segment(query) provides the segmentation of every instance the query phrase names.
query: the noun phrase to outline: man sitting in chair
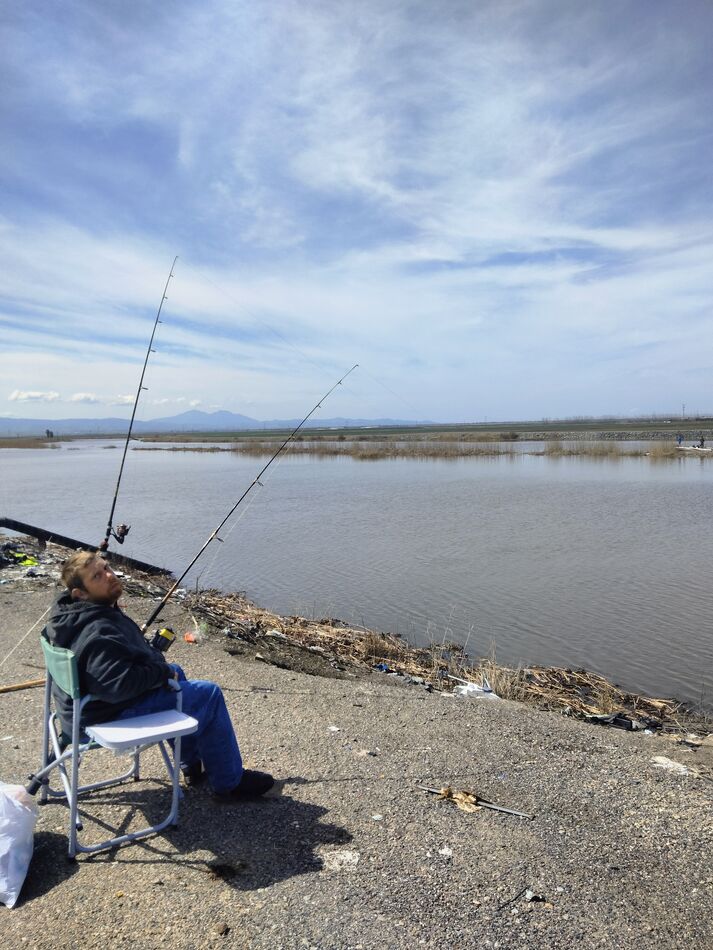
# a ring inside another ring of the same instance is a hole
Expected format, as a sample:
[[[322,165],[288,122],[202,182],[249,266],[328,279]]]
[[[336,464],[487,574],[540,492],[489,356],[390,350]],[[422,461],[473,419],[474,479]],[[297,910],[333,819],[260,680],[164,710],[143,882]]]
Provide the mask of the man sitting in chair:
[[[266,773],[243,769],[240,751],[222,692],[215,683],[187,679],[179,666],[167,663],[162,653],[147,642],[137,624],[119,608],[117,602],[123,590],[121,582],[107,562],[97,554],[80,550],[68,558],[62,568],[61,576],[67,590],[57,598],[44,634],[52,644],[72,651],[76,658],[82,693],[94,697],[83,710],[83,726],[175,708],[175,692],[166,685],[170,678],[181,682],[183,711],[199,721],[198,731],[182,739],[182,768],[186,783],[193,786],[206,777],[216,798],[225,802],[258,798],[274,785],[274,778]],[[65,733],[72,718],[71,699],[57,689],[54,698]]]

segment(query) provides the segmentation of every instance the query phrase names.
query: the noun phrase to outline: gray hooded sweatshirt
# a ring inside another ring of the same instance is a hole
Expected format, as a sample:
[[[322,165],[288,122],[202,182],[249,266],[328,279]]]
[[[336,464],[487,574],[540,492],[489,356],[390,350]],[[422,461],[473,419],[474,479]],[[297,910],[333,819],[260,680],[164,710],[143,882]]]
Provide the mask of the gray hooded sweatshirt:
[[[49,621],[42,634],[54,645],[72,650],[76,657],[82,696],[90,694],[94,697],[83,709],[82,726],[109,720],[156,688],[165,685],[173,672],[160,652],[148,644],[137,624],[118,608],[70,598],[69,592],[64,592],[54,603]],[[72,700],[54,685],[53,694],[64,732],[71,735]]]

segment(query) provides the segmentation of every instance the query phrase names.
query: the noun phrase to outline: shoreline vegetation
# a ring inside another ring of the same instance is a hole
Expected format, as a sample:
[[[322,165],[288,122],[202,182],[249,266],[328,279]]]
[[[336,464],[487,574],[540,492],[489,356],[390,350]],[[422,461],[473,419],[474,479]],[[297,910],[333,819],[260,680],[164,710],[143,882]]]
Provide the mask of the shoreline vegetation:
[[[350,625],[334,618],[312,619],[296,616],[285,617],[255,605],[242,594],[224,594],[216,589],[186,594],[182,604],[192,613],[233,641],[257,650],[256,658],[280,666],[305,668],[290,649],[296,647],[311,654],[324,664],[321,675],[332,675],[345,665],[404,677],[427,688],[451,692],[460,680],[482,685],[486,683],[500,697],[594,722],[600,717],[617,716],[632,723],[623,728],[642,729],[646,727],[672,733],[713,734],[713,715],[702,705],[698,708],[671,698],[648,697],[625,690],[598,674],[588,670],[538,666],[510,667],[497,662],[494,646],[490,655],[479,659],[470,658],[463,645],[444,641],[424,647],[414,646],[397,634],[379,632]]]
[[[392,441],[326,440],[297,437],[287,448],[291,454],[319,457],[347,457],[360,461],[373,461],[385,459],[404,459],[517,458],[523,456],[555,458],[583,457],[598,459],[648,458],[655,461],[679,459],[689,454],[704,458],[713,453],[683,453],[675,443],[651,442],[647,447],[627,448],[618,441],[596,442],[582,442],[566,445],[561,440],[547,441],[542,449],[526,450],[513,448],[513,440],[507,439],[497,442],[490,439],[473,442],[462,441],[404,440]],[[228,446],[212,445],[149,445],[133,446],[132,451],[149,451],[215,453],[228,452],[253,457],[265,457],[275,454],[282,444],[279,440],[237,440]]]
[[[424,647],[412,645],[399,634],[381,632],[332,618],[311,619],[295,615],[284,616],[254,604],[242,593],[227,593],[214,589],[191,591],[184,589],[176,592],[176,603],[192,617],[197,634],[221,639],[227,653],[247,657],[283,668],[330,678],[361,676],[377,672],[398,677],[430,691],[452,693],[464,681],[481,686],[487,685],[499,697],[595,723],[606,717],[617,717],[618,721],[603,724],[633,730],[648,728],[672,735],[691,733],[703,735],[713,734],[713,712],[703,696],[698,704],[685,703],[674,698],[648,697],[622,688],[597,673],[587,670],[535,665],[511,667],[497,661],[494,644],[488,656],[475,659],[467,651],[467,646],[441,638]],[[0,541],[14,541],[26,553],[31,554],[45,568],[38,577],[50,579],[45,569],[56,571],[71,551],[53,542],[43,546],[30,537],[12,538],[0,532]],[[171,586],[174,578],[169,574],[154,576],[133,569],[122,575],[126,594],[154,600]],[[25,584],[24,568],[3,568],[5,582]]]
[[[701,459],[713,458],[713,452],[697,450],[689,443],[683,452],[674,442],[651,441],[647,446],[628,447],[619,440],[564,442],[560,439],[544,442],[542,449],[514,448],[515,439],[440,440],[412,439],[384,440],[352,438],[321,438],[297,437],[286,447],[289,454],[319,458],[345,457],[360,461],[407,459],[434,460],[456,460],[472,458],[498,458],[515,459],[520,457],[577,458],[612,460],[631,458],[647,458],[653,461],[668,461],[690,457]],[[130,446],[133,452],[179,452],[205,454],[229,453],[256,458],[272,456],[280,447],[285,439],[235,439],[217,444],[197,444],[191,439],[180,445],[143,444]],[[60,441],[28,438],[0,439],[0,449],[61,449]],[[102,449],[117,450],[117,444],[105,444]],[[153,443],[158,440],[143,438],[136,441]],[[170,441],[181,442],[181,437],[176,435]],[[75,450],[71,444],[67,450]]]
[[[519,422],[440,424],[435,423],[350,426],[347,421],[342,427],[311,426],[301,429],[292,439],[293,429],[262,429],[222,431],[143,432],[132,437],[132,450],[210,453],[229,452],[252,457],[264,457],[274,454],[287,440],[290,453],[321,458],[347,457],[360,461],[399,459],[421,459],[514,458],[518,456],[543,456],[551,459],[579,457],[607,460],[630,458],[648,458],[653,461],[668,461],[688,456],[707,458],[712,452],[698,448],[701,438],[713,442],[713,417],[696,415],[686,417],[596,418],[582,417],[554,420],[547,419]],[[125,437],[118,433],[100,432],[72,435],[47,429],[47,435],[0,437],[0,448],[61,448],[63,443],[69,443],[67,450],[74,450],[73,442],[87,440],[112,440],[102,448],[115,450]]]

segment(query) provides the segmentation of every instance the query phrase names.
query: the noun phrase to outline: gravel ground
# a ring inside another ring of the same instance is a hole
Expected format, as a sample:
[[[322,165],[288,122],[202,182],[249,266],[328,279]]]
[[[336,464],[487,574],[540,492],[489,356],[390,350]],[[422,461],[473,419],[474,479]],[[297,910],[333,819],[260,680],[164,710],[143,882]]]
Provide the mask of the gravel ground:
[[[237,806],[216,805],[204,789],[187,789],[177,828],[142,843],[72,863],[66,859],[66,807],[53,803],[41,809],[35,836],[35,853],[20,901],[12,911],[0,906],[0,936],[3,947],[119,947],[380,948],[386,947],[679,948],[713,948],[713,781],[692,774],[678,775],[652,766],[653,755],[664,755],[695,768],[712,764],[713,746],[694,751],[661,737],[595,727],[511,702],[455,699],[375,673],[343,680],[312,676],[225,653],[230,644],[217,634],[192,645],[178,641],[169,655],[194,677],[216,680],[224,690],[248,766],[272,770],[282,786],[265,801]],[[0,694],[0,780],[19,784],[38,763],[42,689]],[[163,777],[96,794],[84,807],[88,840],[105,834],[103,824],[134,824],[168,799]],[[26,578],[0,585],[0,663],[48,606],[55,590],[52,578]],[[449,783],[535,816],[528,821],[483,809],[471,814],[416,788],[417,783],[440,787]],[[36,629],[0,668],[0,685],[33,679],[43,674]],[[193,629],[192,621],[172,604],[163,616],[178,631]],[[127,598],[127,611],[141,621],[148,613],[146,599]],[[159,776],[158,760],[147,756],[145,774]],[[101,752],[94,757],[112,767],[114,757]],[[528,888],[543,900],[525,900]]]

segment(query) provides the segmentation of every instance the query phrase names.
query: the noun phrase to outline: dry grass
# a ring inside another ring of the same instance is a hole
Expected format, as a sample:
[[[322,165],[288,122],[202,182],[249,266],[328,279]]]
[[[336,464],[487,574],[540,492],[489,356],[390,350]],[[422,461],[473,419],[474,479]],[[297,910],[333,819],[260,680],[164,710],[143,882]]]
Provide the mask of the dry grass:
[[[605,459],[620,458],[624,456],[639,457],[645,454],[642,450],[623,450],[618,442],[614,441],[608,442],[594,442],[590,443],[584,442],[569,446],[565,446],[559,441],[547,442],[542,454],[548,457],[583,457]]]
[[[343,437],[320,437],[299,436],[288,445],[286,451],[294,455],[307,455],[319,458],[348,457],[358,461],[374,461],[392,459],[447,459],[518,457],[522,455],[537,455],[549,458],[566,458],[581,457],[591,459],[610,460],[647,457],[653,461],[666,461],[683,457],[674,444],[667,442],[651,442],[647,448],[627,448],[625,443],[617,441],[591,442],[583,441],[567,446],[556,440],[546,442],[540,451],[520,451],[507,444],[513,441],[516,434],[503,432],[492,436],[479,433],[445,434],[393,439],[379,439],[369,436]],[[133,451],[197,452],[202,453],[231,452],[249,457],[264,458],[275,454],[284,442],[278,440],[251,438],[232,442],[227,445],[195,446],[190,443],[178,446],[136,446]],[[708,458],[703,453],[695,458]]]
[[[59,449],[60,445],[56,442],[41,438],[19,438],[4,438],[0,439],[0,448],[38,449],[40,448]]]
[[[713,720],[709,713],[694,713],[675,700],[646,697],[624,691],[598,674],[587,671],[548,667],[512,668],[497,662],[494,650],[487,657],[474,662],[468,657],[463,646],[446,641],[447,625],[442,641],[424,648],[411,646],[399,636],[347,625],[333,620],[311,620],[295,616],[283,617],[257,607],[240,595],[222,595],[214,591],[205,591],[187,598],[186,606],[218,627],[247,631],[246,638],[254,642],[267,631],[278,631],[292,643],[307,648],[318,648],[321,653],[338,661],[371,668],[383,663],[391,671],[419,678],[439,689],[450,689],[454,685],[450,675],[481,684],[484,676],[496,694],[504,699],[526,702],[581,718],[618,712],[635,719],[648,718],[668,731],[691,730],[713,732]]]
[[[665,442],[651,442],[649,446],[647,454],[653,460],[667,460],[680,458],[681,454],[678,449],[675,443]]]

